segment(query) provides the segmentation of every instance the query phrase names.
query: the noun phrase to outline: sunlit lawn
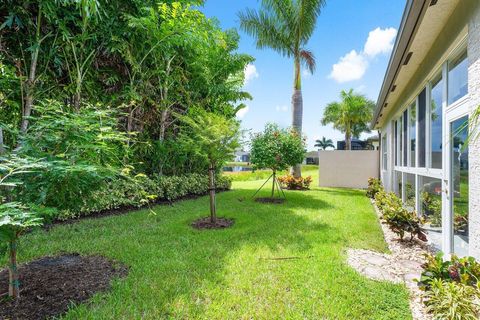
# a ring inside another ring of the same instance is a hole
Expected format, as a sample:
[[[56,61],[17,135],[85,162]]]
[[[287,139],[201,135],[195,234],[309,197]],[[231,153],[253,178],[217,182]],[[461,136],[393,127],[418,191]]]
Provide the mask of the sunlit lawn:
[[[190,228],[191,221],[208,214],[208,197],[154,208],[155,216],[146,210],[123,215],[83,221],[75,224],[58,226],[50,231],[37,231],[23,238],[20,255],[23,261],[46,255],[54,255],[63,251],[105,255],[129,265],[131,271],[126,279],[116,282],[110,292],[96,296],[90,304],[75,307],[67,314],[66,319],[410,319],[407,291],[403,286],[368,280],[347,266],[345,249],[350,247],[386,250],[376,218],[368,200],[361,191],[334,189],[316,189],[306,192],[287,192],[288,201],[282,205],[268,205],[255,203],[250,197],[262,181],[251,181],[234,183],[234,191],[223,193],[218,196],[219,215],[235,218],[236,223],[230,230],[198,231]]]

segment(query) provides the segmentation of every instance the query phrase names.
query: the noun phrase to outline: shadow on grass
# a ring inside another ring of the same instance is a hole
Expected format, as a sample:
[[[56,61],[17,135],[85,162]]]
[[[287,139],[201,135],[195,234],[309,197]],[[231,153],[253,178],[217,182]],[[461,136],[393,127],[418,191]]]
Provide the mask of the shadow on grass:
[[[287,192],[287,200],[283,205],[255,203],[252,198],[252,189],[235,189],[233,192],[218,194],[218,216],[236,219],[232,228],[220,230],[194,230],[190,225],[195,219],[208,215],[208,197],[178,203],[171,207],[162,206],[154,207],[155,216],[144,210],[123,215],[82,221],[72,225],[61,225],[47,232],[39,231],[25,236],[22,256],[29,260],[39,256],[57,254],[62,251],[77,252],[84,254],[100,254],[120,261],[130,266],[130,273],[125,280],[114,285],[112,293],[103,294],[88,305],[82,305],[72,309],[66,317],[71,319],[84,318],[136,318],[140,315],[150,318],[200,318],[205,315],[210,302],[209,293],[214,292],[214,297],[222,297],[221,292],[214,291],[226,286],[226,275],[241,271],[270,258],[284,258],[283,254],[287,253],[300,259],[287,262],[299,265],[315,246],[334,246],[345,241],[341,232],[331,225],[313,218],[309,209],[321,211],[331,209],[332,205],[309,192]],[[358,195],[359,191],[339,190],[339,195]],[[249,287],[254,279],[246,278],[244,285]],[[321,192],[335,192],[335,190],[320,189]],[[235,259],[233,270],[231,259]]]

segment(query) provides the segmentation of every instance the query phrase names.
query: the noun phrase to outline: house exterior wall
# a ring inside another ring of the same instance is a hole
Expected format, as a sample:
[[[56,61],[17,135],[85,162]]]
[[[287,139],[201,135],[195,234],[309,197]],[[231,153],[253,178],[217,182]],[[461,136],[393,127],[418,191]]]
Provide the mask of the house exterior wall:
[[[457,8],[449,19],[440,35],[421,64],[410,79],[398,102],[392,111],[387,117],[380,131],[382,137],[386,135],[388,143],[381,146],[380,155],[384,152],[383,148],[387,149],[387,169],[382,164],[380,159],[380,175],[385,188],[390,191],[396,191],[394,148],[394,130],[393,121],[399,117],[408,105],[412,103],[423,89],[429,86],[429,81],[439,72],[443,71],[444,77],[446,70],[445,63],[462,43],[466,42],[468,58],[468,104],[471,115],[480,103],[480,1],[464,0]],[[470,142],[469,149],[469,241],[468,249],[470,255],[480,259],[480,138],[479,141]],[[416,210],[420,209],[419,175],[423,175],[414,169],[411,174],[417,174],[415,178],[416,202]],[[444,226],[443,245],[443,251],[452,242],[451,229],[446,232]],[[444,206],[442,219],[445,226],[451,221]],[[445,169],[443,174],[437,178],[442,178],[442,190],[447,187],[445,180]],[[445,147],[443,151],[444,166],[446,166],[447,153],[449,149]],[[446,135],[448,125],[444,119],[443,134]],[[399,195],[405,200],[405,191]],[[445,206],[447,201],[444,195],[442,200]],[[427,93],[427,107],[429,104],[429,93]],[[448,137],[444,136],[442,140],[446,141]],[[448,106],[444,105],[444,109]],[[402,180],[402,184],[406,182]]]
[[[470,162],[469,164],[470,184],[469,210],[470,214],[470,235],[471,239],[470,244],[470,254],[480,258],[480,139],[477,141],[473,141],[470,145]],[[469,23],[468,44],[469,70],[468,74],[469,78],[469,91],[472,102],[471,107],[472,114],[476,107],[480,105],[480,4],[476,8]]]

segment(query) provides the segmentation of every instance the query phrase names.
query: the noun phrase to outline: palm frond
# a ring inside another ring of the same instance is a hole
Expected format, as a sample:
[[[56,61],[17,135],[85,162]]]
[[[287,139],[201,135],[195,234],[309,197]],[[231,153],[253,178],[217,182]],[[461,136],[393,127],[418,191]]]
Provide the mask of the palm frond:
[[[300,46],[305,45],[309,40],[314,32],[317,20],[320,14],[322,9],[326,5],[326,0],[297,0],[297,4],[299,7],[297,19],[298,19],[298,33],[300,37],[299,42]]]
[[[316,60],[313,52],[308,50],[301,50],[300,53],[301,60],[303,65],[313,74],[315,72],[316,66]]]

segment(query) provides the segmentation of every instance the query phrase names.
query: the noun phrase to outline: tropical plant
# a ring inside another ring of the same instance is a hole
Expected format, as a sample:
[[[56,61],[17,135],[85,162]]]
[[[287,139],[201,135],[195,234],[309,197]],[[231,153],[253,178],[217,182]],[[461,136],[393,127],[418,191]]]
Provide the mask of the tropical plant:
[[[374,199],[377,193],[383,190],[383,186],[381,180],[376,178],[369,178],[368,181],[368,186],[367,191],[366,193],[367,197]]]
[[[8,292],[10,297],[17,299],[20,297],[20,287],[18,270],[17,265],[17,246],[19,237],[28,229],[42,225],[42,219],[38,217],[35,213],[31,212],[23,205],[17,202],[9,202],[7,203],[0,204],[0,241],[8,243],[9,261],[9,288]]]
[[[321,121],[322,125],[332,124],[334,128],[344,133],[345,135],[345,150],[351,150],[351,138],[359,135],[368,128],[368,123],[372,120],[374,106],[375,106],[374,102],[368,99],[363,95],[355,93],[352,88],[348,91],[342,90],[340,94],[341,101],[329,103],[326,107]]]
[[[301,177],[297,178],[291,175],[287,175],[278,178],[279,184],[280,182],[281,187],[290,190],[306,190],[310,189],[310,186],[313,180],[311,176],[305,177],[306,178]]]
[[[335,147],[332,140],[331,139],[327,139],[324,137],[323,136],[321,140],[319,139],[315,141],[315,147],[322,148],[320,149],[325,150],[328,148],[335,148]]]
[[[305,48],[315,29],[317,19],[321,12],[322,7],[325,5],[326,0],[304,0],[300,1],[286,0],[263,0],[261,8],[257,11],[249,9],[239,14],[240,20],[240,26],[242,30],[256,38],[256,44],[258,49],[270,48],[285,56],[294,60],[294,77],[292,101],[293,116],[292,123],[292,128],[297,131],[298,135],[302,135],[303,103],[301,81],[301,69],[302,65],[313,73],[316,65],[314,53]],[[301,170],[300,161],[292,169],[292,174],[296,177],[301,177]]]
[[[285,170],[289,167],[304,160],[305,152],[305,139],[300,136],[296,130],[292,129],[281,129],[275,124],[267,124],[263,132],[253,135],[251,142],[251,160],[254,170],[263,169],[268,169],[272,170],[272,188],[271,197],[274,198],[275,186],[277,180],[276,176],[277,172]]]
[[[8,245],[9,259],[9,288],[8,293],[11,298],[18,299],[20,295],[19,284],[19,278],[17,266],[17,248],[18,240],[22,233],[30,228],[41,225],[42,219],[30,211],[22,204],[18,202],[9,202],[11,190],[22,183],[18,177],[35,171],[43,167],[39,161],[28,158],[19,158],[13,155],[8,159],[0,158],[0,243]]]
[[[216,225],[217,221],[215,183],[215,172],[226,162],[232,159],[235,152],[240,146],[240,129],[239,122],[233,119],[228,119],[223,116],[206,111],[202,109],[196,109],[187,116],[181,116],[180,119],[188,126],[188,130],[182,133],[180,140],[184,143],[185,147],[189,148],[207,160],[209,165],[208,169],[210,204],[210,220],[211,224]]]
[[[433,279],[430,290],[425,293],[424,297],[428,312],[432,313],[434,319],[451,320],[475,320],[480,318],[480,288],[468,286],[460,283],[446,281],[439,279]]]

